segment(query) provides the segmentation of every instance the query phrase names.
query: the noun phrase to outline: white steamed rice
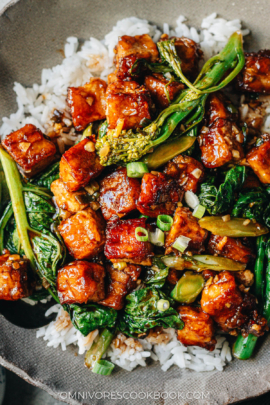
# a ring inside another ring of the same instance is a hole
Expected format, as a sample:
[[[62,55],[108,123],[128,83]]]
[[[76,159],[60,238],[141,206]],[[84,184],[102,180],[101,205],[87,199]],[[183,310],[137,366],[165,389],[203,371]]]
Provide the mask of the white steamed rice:
[[[138,339],[129,338],[119,333],[110,346],[105,356],[109,358],[113,363],[128,371],[132,371],[137,366],[147,366],[147,359],[151,359],[159,362],[163,371],[167,371],[171,366],[175,365],[180,368],[187,368],[196,371],[211,371],[215,370],[222,371],[227,363],[232,360],[231,351],[229,345],[224,336],[216,336],[217,343],[214,351],[210,352],[205,349],[194,346],[185,347],[182,343],[177,340],[175,329],[169,328],[163,330],[163,335],[156,338],[156,343],[154,338]],[[78,347],[78,354],[82,355],[90,348],[95,340],[98,336],[98,330],[93,331],[85,338],[72,324],[68,314],[61,308],[60,304],[56,304],[47,311],[46,317],[53,313],[57,313],[57,318],[47,326],[40,328],[36,333],[37,338],[43,337],[44,340],[48,342],[47,346],[56,348],[59,346],[65,351],[68,345],[72,344]]]
[[[66,125],[70,128],[68,133],[62,134],[58,142],[60,151],[64,150],[64,145],[71,145],[79,138],[71,124],[69,109],[66,102],[67,87],[72,86],[80,86],[89,81],[91,77],[98,76],[105,80],[114,69],[113,63],[114,49],[119,37],[124,34],[133,36],[148,33],[156,42],[162,33],[172,36],[184,36],[199,42],[204,53],[204,60],[208,59],[222,49],[232,33],[237,30],[241,30],[241,21],[237,19],[229,21],[219,17],[214,13],[203,19],[200,30],[187,26],[185,16],[180,16],[176,22],[176,26],[172,29],[167,23],[163,23],[163,32],[149,22],[135,17],[131,17],[118,21],[111,31],[101,41],[92,37],[79,48],[79,40],[74,37],[68,37],[64,49],[65,57],[60,65],[43,69],[41,75],[41,84],[35,84],[31,87],[27,88],[16,82],[14,86],[18,108],[17,112],[3,119],[3,123],[0,129],[0,135],[4,136],[28,123],[32,123],[47,134],[52,130],[53,124],[51,118],[55,109],[65,112]],[[152,343],[148,340],[136,340],[120,335],[114,340],[108,351],[107,355],[114,363],[123,368],[130,371],[139,365],[145,366],[148,358],[160,362],[162,370],[166,371],[173,365],[198,371],[223,370],[226,363],[232,360],[230,348],[225,337],[218,336],[216,349],[212,352],[193,346],[187,348],[178,341],[174,329],[165,329],[167,341],[162,343]],[[53,312],[57,312],[57,320],[42,328],[37,331],[37,337],[43,337],[48,346],[56,347],[61,346],[62,350],[66,350],[67,346],[72,344],[78,346],[78,353],[82,354],[89,349],[98,335],[98,331],[93,331],[86,337],[73,327],[66,313],[56,304],[47,311],[47,315]],[[245,28],[242,35],[246,35],[250,32]]]

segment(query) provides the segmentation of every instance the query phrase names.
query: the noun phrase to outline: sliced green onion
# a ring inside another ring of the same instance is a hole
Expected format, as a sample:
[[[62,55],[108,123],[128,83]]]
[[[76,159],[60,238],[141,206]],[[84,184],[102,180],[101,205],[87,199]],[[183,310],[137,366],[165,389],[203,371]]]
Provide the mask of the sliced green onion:
[[[191,239],[182,235],[178,237],[175,242],[172,246],[174,248],[178,250],[183,253],[186,249],[187,248],[189,243]]]
[[[158,228],[159,228],[163,231],[168,231],[170,230],[173,223],[173,218],[171,216],[167,215],[159,215],[157,218],[157,224]]]
[[[133,178],[142,178],[144,174],[149,172],[148,168],[146,164],[141,162],[131,162],[126,165],[127,171],[127,176]]]
[[[163,312],[169,309],[170,307],[170,302],[168,300],[160,299],[157,303],[157,308],[158,310]]]
[[[150,232],[150,242],[155,245],[158,246],[164,246],[165,239],[163,230],[158,229],[157,228],[155,232]]]
[[[199,204],[194,210],[192,215],[197,218],[201,219],[205,213],[205,207],[203,207],[203,206]]]
[[[97,374],[104,375],[110,375],[115,366],[114,364],[109,361],[105,360],[100,360],[96,362],[93,368],[92,372]]]
[[[145,228],[141,227],[137,227],[135,230],[135,236],[137,240],[137,241],[144,242],[148,241],[148,232]],[[138,234],[143,234],[141,235]]]
[[[191,191],[189,190],[185,192],[185,201],[190,208],[194,209],[199,205],[199,201],[198,196],[194,193]]]
[[[142,214],[138,217],[140,218],[144,218],[148,219],[149,217],[149,216]]]

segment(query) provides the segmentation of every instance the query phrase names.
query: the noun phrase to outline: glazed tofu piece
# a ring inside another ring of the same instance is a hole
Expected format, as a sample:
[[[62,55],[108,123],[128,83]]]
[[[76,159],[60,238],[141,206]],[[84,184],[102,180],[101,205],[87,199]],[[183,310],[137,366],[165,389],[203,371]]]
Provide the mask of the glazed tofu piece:
[[[2,141],[3,146],[16,162],[21,172],[25,177],[29,178],[40,172],[57,159],[57,150],[55,145],[37,128],[33,124],[28,124],[20,129],[6,136]]]
[[[18,255],[10,255],[9,252],[0,256],[0,300],[4,300],[15,301],[28,296],[31,294],[31,287],[29,279],[28,270],[28,264],[27,260],[23,259]]]
[[[202,292],[201,302],[201,306],[204,312],[214,317],[219,316],[224,314],[229,317],[232,314],[234,314],[237,308],[242,302],[242,296],[240,290],[239,290],[234,277],[231,272],[225,271],[216,274],[214,278],[210,278],[206,284]]]
[[[189,156],[177,155],[172,161],[168,162],[164,169],[164,173],[177,180],[180,186],[183,191],[191,191],[195,193],[197,192],[199,184],[203,181],[204,173],[204,168],[202,164],[195,159]]]
[[[150,95],[146,88],[133,81],[126,82],[122,81],[117,81],[108,85],[106,93],[106,98],[107,104],[106,115],[108,122],[108,129],[115,129],[119,123],[122,130],[135,129],[143,126],[143,121],[151,119],[151,111],[153,107]]]
[[[185,305],[178,307],[178,311],[181,319],[183,320],[185,325],[183,329],[177,331],[177,338],[180,342],[186,346],[191,346],[195,345],[206,349],[212,352],[215,348],[216,340],[214,336],[215,332],[214,323],[211,317],[207,314],[200,309],[202,308]]]
[[[80,198],[79,198],[82,194],[82,192],[71,192],[66,188],[64,182],[60,179],[56,179],[51,185],[51,190],[54,195],[54,199],[58,207],[69,212],[74,213],[85,209],[90,204],[86,203],[84,204],[80,203]],[[85,191],[84,194],[86,194]]]
[[[102,251],[105,243],[105,224],[102,215],[88,207],[87,209],[77,212],[76,214],[61,222],[58,229],[71,255],[76,259],[90,259],[92,258]]]
[[[241,285],[245,287],[250,287],[253,285],[254,281],[254,273],[253,273],[249,270],[245,270],[243,271],[239,271],[235,272],[235,277],[237,282],[241,287]]]
[[[246,156],[247,161],[255,173],[263,184],[270,184],[270,137],[264,139],[262,145],[252,148]]]
[[[140,219],[119,220],[111,221],[107,224],[106,235],[106,242],[104,252],[106,257],[113,262],[124,261],[126,262],[144,265],[151,265],[151,258],[153,255],[152,250],[152,246],[150,242],[142,242],[137,240],[135,234],[136,227],[141,227],[147,229],[146,220],[145,218],[138,218]]]
[[[251,248],[244,246],[239,238],[235,238],[225,237],[217,235],[211,235],[208,245],[208,250],[210,254],[216,254],[242,263],[247,264],[250,260],[255,258]]]
[[[61,305],[66,304],[81,304],[89,302],[97,302],[105,297],[105,292],[104,281],[105,275],[105,271],[104,267],[96,263],[92,263],[85,261],[75,261],[60,269],[57,276],[57,289],[58,295]]]
[[[73,123],[74,126],[77,131],[81,131],[87,127],[91,123],[95,121],[105,119],[106,99],[105,95],[107,86],[107,83],[103,80],[99,78],[91,78],[89,83],[79,87],[69,87],[68,90],[67,101],[70,107]]]
[[[241,71],[237,77],[236,84],[237,89],[243,91],[248,92],[252,92],[270,94],[270,50],[262,50],[256,53],[245,53],[245,63],[244,67]]]
[[[219,167],[231,162],[236,163],[240,161],[244,156],[242,145],[244,138],[243,134],[234,121],[235,115],[227,110],[226,105],[222,96],[214,94],[210,98],[208,108],[208,127],[203,125],[198,140],[202,155],[201,159],[205,167],[210,168],[214,168]]]
[[[81,188],[87,185],[90,181],[98,176],[102,171],[104,167],[100,163],[99,158],[95,151],[95,144],[93,138],[87,137],[77,144],[72,147],[62,155],[60,163],[60,178],[63,182],[69,191],[77,191]]]
[[[154,173],[147,173],[143,175],[141,186],[141,192],[137,204],[137,208],[141,213],[150,217],[155,218],[159,215],[163,214],[172,215],[177,207],[177,203],[182,201],[183,193],[180,189],[178,182],[168,176],[158,172]]]
[[[170,82],[170,80],[166,79],[163,74],[154,73],[151,75],[147,75],[144,79],[144,84],[150,93],[152,98],[155,103],[159,108],[164,109],[168,107],[170,103],[174,100],[178,93],[186,87],[182,83],[175,81]]]
[[[199,44],[188,38],[184,37],[179,38],[177,37],[171,37],[170,39],[174,39],[174,44],[178,55],[181,61],[181,67],[183,74],[191,80],[195,80],[199,72],[199,67],[198,65],[200,60],[202,59],[203,53],[200,48]],[[169,39],[167,33],[161,36],[161,41]]]
[[[159,53],[156,45],[148,34],[141,35],[131,36],[125,35],[120,37],[115,48],[116,76],[121,80],[127,79],[131,77],[131,69],[136,60],[141,59],[145,59],[149,62],[155,62],[159,57]]]
[[[202,292],[201,305],[203,311],[210,315],[222,330],[236,336],[240,330],[243,336],[246,336],[250,333],[260,337],[268,329],[266,319],[259,315],[258,316],[257,302],[256,298],[252,295],[248,293],[242,294],[236,283],[235,277],[231,272],[223,271],[210,278]]]
[[[130,178],[127,176],[127,172],[126,168],[119,168],[114,172],[106,177],[101,181],[100,194],[100,200],[101,210],[104,218],[108,220],[114,216],[122,217],[136,209],[136,204],[140,194],[140,181],[135,178]]]
[[[179,253],[179,251],[172,247],[176,240],[179,236],[183,236],[187,237],[191,239],[186,250],[198,253],[204,250],[204,243],[207,236],[208,232],[201,228],[198,223],[197,219],[193,216],[191,211],[188,208],[178,207],[175,212],[172,226],[170,230],[166,235],[165,241],[166,255],[172,252]]]
[[[128,264],[123,270],[119,270],[108,264],[106,268],[109,281],[107,286],[105,299],[99,302],[102,305],[110,307],[120,311],[124,306],[124,297],[132,290],[137,286],[136,282],[139,276],[141,271],[141,267],[137,265],[132,264]]]

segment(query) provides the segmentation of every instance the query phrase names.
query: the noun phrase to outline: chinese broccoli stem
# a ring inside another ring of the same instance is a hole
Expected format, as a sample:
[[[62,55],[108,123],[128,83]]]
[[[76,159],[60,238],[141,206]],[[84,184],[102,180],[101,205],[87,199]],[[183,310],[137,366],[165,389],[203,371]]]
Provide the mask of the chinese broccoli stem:
[[[255,266],[255,294],[261,304],[264,304],[263,315],[269,323],[270,321],[270,238],[266,244],[265,236],[261,236],[257,238],[257,256]],[[258,339],[258,337],[250,334],[246,337],[244,337],[240,334],[237,338],[233,348],[233,353],[235,357],[241,360],[245,360],[249,359],[252,355]],[[264,264],[265,258],[267,261],[266,267],[265,284],[264,281]],[[264,285],[266,285],[266,290],[264,296]]]
[[[98,361],[100,360],[107,350],[112,341],[114,337],[115,333],[110,330],[105,328],[102,331],[99,335],[98,339],[91,347],[87,352],[85,356],[85,365],[89,368],[93,368],[94,364]]]
[[[21,245],[33,271],[36,271],[35,257],[32,248],[28,233],[28,232],[32,230],[29,225],[24,203],[23,191],[23,187],[16,163],[4,149],[0,147],[0,156],[5,176],[9,191],[18,234],[21,242]],[[32,231],[36,233],[36,231]]]

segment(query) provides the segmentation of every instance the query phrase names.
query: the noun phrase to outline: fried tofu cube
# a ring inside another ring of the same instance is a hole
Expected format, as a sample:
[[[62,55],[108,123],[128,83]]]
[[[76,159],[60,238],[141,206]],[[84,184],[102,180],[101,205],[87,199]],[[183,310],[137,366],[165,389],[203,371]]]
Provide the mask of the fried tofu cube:
[[[241,239],[237,238],[224,237],[217,235],[211,235],[208,245],[208,250],[210,254],[217,254],[224,257],[246,264],[252,259],[256,257],[255,256],[252,251],[252,249],[242,244]]]
[[[113,262],[122,261],[145,265],[151,265],[151,258],[153,255],[152,250],[152,246],[150,242],[142,242],[137,240],[135,234],[136,227],[141,227],[147,229],[146,220],[145,218],[138,218],[140,219],[119,220],[111,221],[107,224],[106,235],[106,242],[104,252],[106,257]]]
[[[202,128],[198,140],[202,155],[202,162],[206,168],[216,168],[231,162],[236,163],[244,157],[242,145],[244,141],[244,136],[242,132],[238,127],[235,122],[237,115],[228,110],[231,103],[223,95],[218,93],[210,96],[207,108],[208,127],[204,126]]]
[[[183,236],[187,237],[191,239],[189,242],[187,249],[189,251],[200,252],[204,250],[204,243],[207,236],[208,232],[201,228],[196,218],[192,214],[192,213],[188,208],[178,207],[175,212],[172,226],[170,230],[166,235],[165,243],[166,251],[166,255],[172,252],[179,253],[176,249],[172,247],[176,240],[179,236]]]
[[[2,141],[3,146],[16,162],[21,172],[25,177],[30,178],[41,171],[57,159],[57,150],[55,145],[37,128],[33,124],[28,124],[20,129],[6,136]]]
[[[151,96],[156,105],[163,109],[167,108],[174,99],[179,92],[186,87],[181,83],[176,81],[169,82],[171,81],[167,79],[162,75],[164,74],[155,73],[154,74],[145,76],[144,80],[144,84],[150,93]]]
[[[145,120],[150,120],[151,118],[152,101],[149,93],[144,86],[141,86],[137,83],[133,81],[126,82],[122,81],[117,81],[108,85],[106,93],[107,108],[106,113],[109,129],[115,129],[120,122],[122,130],[135,129],[142,126]]]
[[[161,173],[156,172],[156,174],[151,173],[147,173],[143,175],[141,186],[141,191],[137,205],[137,209],[143,214],[155,218],[159,215],[164,214],[169,215],[173,215],[178,202],[182,201],[183,193],[180,189],[179,184],[173,179],[168,176]]]
[[[69,191],[77,191],[81,188],[87,185],[90,181],[95,178],[101,173],[104,168],[100,163],[98,155],[96,154],[93,139],[88,137],[72,147],[64,153],[61,158],[60,165],[60,179],[62,180]]]
[[[81,304],[89,302],[97,302],[105,297],[105,287],[104,281],[105,275],[105,271],[104,267],[96,263],[92,263],[85,261],[75,261],[60,269],[57,276],[57,289],[58,295],[61,305],[66,304]]]
[[[104,218],[107,220],[117,215],[120,218],[126,215],[136,209],[136,204],[140,194],[140,181],[135,178],[130,178],[127,176],[127,172],[126,168],[120,168],[108,176],[107,176],[101,181],[100,192],[100,200],[101,210]]]
[[[190,80],[194,80],[197,76],[199,72],[199,61],[202,59],[203,53],[200,48],[199,44],[188,38],[184,37],[179,38],[177,37],[171,37],[170,39],[174,39],[174,43],[176,51],[181,61],[181,67],[183,74],[189,78]],[[164,33],[161,37],[160,41],[169,40],[168,35]]]
[[[204,173],[204,168],[202,164],[195,159],[189,156],[177,155],[172,161],[168,162],[164,169],[164,173],[177,180],[180,186],[183,191],[191,191],[195,193],[197,192],[199,184],[203,181]]]
[[[61,222],[58,229],[71,255],[76,259],[90,259],[92,258],[102,251],[105,243],[105,224],[102,215],[88,207],[87,209],[77,212],[76,214]]]
[[[178,311],[181,319],[183,320],[185,324],[183,329],[177,331],[177,338],[180,342],[186,346],[191,346],[195,345],[206,349],[212,352],[215,348],[216,340],[214,336],[215,332],[214,323],[210,316],[203,312],[201,308],[184,305],[178,307]]]
[[[77,131],[81,131],[87,127],[91,123],[95,121],[105,119],[106,99],[105,95],[107,86],[107,83],[103,80],[99,78],[91,78],[89,83],[79,87],[69,87],[68,90],[67,101],[70,107],[74,127]]]
[[[28,264],[27,260],[23,259],[18,255],[11,255],[8,253],[0,256],[0,300],[4,300],[15,301],[28,296],[31,294],[31,287],[28,274],[28,270],[27,266]]]
[[[66,188],[64,182],[60,179],[56,179],[51,185],[51,190],[54,195],[54,199],[58,207],[62,209],[70,212],[73,213],[83,210],[89,205],[88,203],[82,204],[84,203],[80,203],[80,198],[79,198],[82,194],[82,192],[71,192]]]
[[[249,270],[245,270],[243,271],[239,271],[235,272],[235,276],[237,283],[244,286],[245,287],[250,287],[253,285],[254,281],[254,273],[253,273]]]
[[[223,331],[228,332],[232,335],[238,335],[239,331],[246,337],[250,332],[256,336],[262,336],[267,328],[267,320],[258,314],[257,301],[255,297],[248,293],[242,295],[241,292],[236,283],[235,277],[231,272],[225,271],[220,273],[217,273],[215,277],[208,280],[205,287],[202,292],[201,301],[201,306],[204,312],[212,316],[214,320]]]
[[[252,92],[270,94],[270,50],[262,50],[256,53],[245,53],[245,63],[244,67],[241,71],[237,77],[236,81],[236,85],[237,89],[243,91],[248,92]]]
[[[159,53],[156,45],[148,34],[144,34],[142,35],[130,36],[126,35],[119,37],[118,43],[115,48],[116,76],[121,80],[131,77],[131,69],[134,63],[139,59],[145,59],[150,62],[155,62],[159,57]]]
[[[203,311],[210,315],[215,317],[220,315],[224,315],[229,316],[242,302],[242,298],[241,293],[237,286],[234,275],[228,271],[223,271],[216,274],[216,276],[212,279],[210,283],[208,282],[202,292],[201,301],[201,307]]]
[[[139,276],[141,271],[141,267],[137,265],[132,264],[128,264],[123,270],[118,270],[111,265],[107,265],[106,269],[109,280],[106,293],[105,299],[99,302],[99,304],[113,308],[120,311],[124,306],[124,297],[133,289],[137,286],[136,282]]]
[[[263,143],[259,146],[252,148],[246,156],[247,161],[259,179],[263,184],[269,184],[270,182],[270,139],[266,138]]]

